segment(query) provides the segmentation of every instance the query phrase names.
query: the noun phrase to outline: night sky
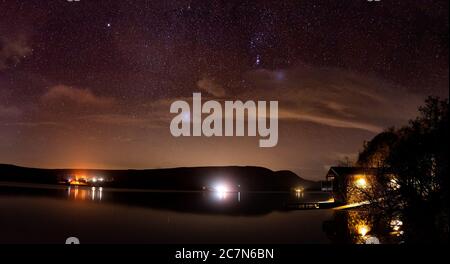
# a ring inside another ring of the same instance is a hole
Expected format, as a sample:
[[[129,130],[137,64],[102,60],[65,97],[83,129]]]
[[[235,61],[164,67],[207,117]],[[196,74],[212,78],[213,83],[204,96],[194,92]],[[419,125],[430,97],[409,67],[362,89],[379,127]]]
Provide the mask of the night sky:
[[[365,0],[327,1],[310,0],[279,1],[102,1],[84,0],[22,1],[0,0],[0,163],[42,167],[101,168],[151,168],[214,165],[258,165],[276,170],[289,169],[306,178],[317,179],[324,177],[327,167],[346,157],[355,158],[363,143],[387,127],[403,125],[417,114],[416,109],[429,94],[448,98],[448,1],[414,0],[369,2]],[[168,127],[173,116],[169,111],[170,104],[177,99],[191,100],[192,92],[202,92],[203,99],[230,100],[279,100],[279,142],[275,148],[258,148],[258,137],[173,138]]]

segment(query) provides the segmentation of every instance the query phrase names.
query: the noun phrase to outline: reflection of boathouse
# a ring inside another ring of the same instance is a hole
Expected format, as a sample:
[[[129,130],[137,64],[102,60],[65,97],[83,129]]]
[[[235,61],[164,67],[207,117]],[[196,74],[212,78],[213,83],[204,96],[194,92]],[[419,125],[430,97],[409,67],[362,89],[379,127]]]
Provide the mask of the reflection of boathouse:
[[[377,169],[373,168],[355,167],[331,167],[328,172],[326,176],[326,180],[322,184],[322,190],[332,192],[334,198],[337,203],[342,203],[355,202],[355,197],[352,197],[352,193],[351,190],[356,189],[362,190],[368,188],[373,184],[375,179],[377,175]]]

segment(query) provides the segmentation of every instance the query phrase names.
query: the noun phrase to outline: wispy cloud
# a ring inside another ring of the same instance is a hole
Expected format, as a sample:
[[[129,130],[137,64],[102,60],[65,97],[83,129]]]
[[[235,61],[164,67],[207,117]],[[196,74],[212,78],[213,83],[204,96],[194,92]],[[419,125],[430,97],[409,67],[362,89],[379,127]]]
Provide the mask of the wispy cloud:
[[[106,107],[111,106],[115,103],[115,99],[109,97],[105,97],[96,95],[91,91],[87,89],[82,89],[64,85],[57,85],[50,88],[41,98],[44,103],[51,104],[67,104],[65,103],[82,105],[94,107]]]
[[[224,88],[220,85],[214,80],[209,78],[203,78],[197,82],[197,85],[200,90],[208,93],[216,97],[224,97],[226,93]]]
[[[369,123],[340,119],[335,118],[331,117],[324,117],[318,116],[311,114],[307,114],[293,111],[293,112],[282,110],[279,113],[279,119],[293,120],[311,122],[328,126],[334,127],[345,128],[360,129],[376,133],[382,132],[383,128],[384,127],[373,125]]]
[[[330,127],[363,130],[373,133],[377,133],[390,126],[403,124],[416,114],[417,107],[422,102],[424,95],[406,92],[405,88],[372,76],[365,76],[341,69],[312,67],[305,65],[281,71],[272,71],[262,69],[248,72],[245,76],[252,89],[245,90],[226,97],[226,91],[210,79],[203,79],[198,82],[199,89],[206,92],[202,97],[202,101],[213,99],[218,100],[223,104],[223,100],[240,100],[244,101],[275,100],[279,102],[279,120],[291,122],[308,122]],[[184,100],[190,103],[192,98],[168,98],[151,103],[152,109],[152,115],[168,122],[173,115],[167,114],[171,103],[177,100]]]
[[[244,93],[244,97],[249,99],[278,100],[280,109],[279,114],[280,119],[314,123],[334,127],[364,130],[377,133],[386,127],[403,123],[414,116],[418,105],[422,102],[424,95],[415,94],[406,92],[404,88],[375,77],[359,75],[340,69],[311,67],[303,65],[292,69],[281,71],[258,70],[249,72],[246,77],[254,86],[251,93]]]
[[[96,115],[90,115],[81,117],[80,119],[86,120],[90,121],[104,124],[117,125],[138,125],[147,124],[151,122],[147,119],[143,118],[132,115],[118,114],[98,114]]]
[[[24,127],[30,128],[37,127],[64,127],[64,125],[63,123],[48,121],[20,121],[16,122],[10,122],[2,123],[1,125],[5,126]]]

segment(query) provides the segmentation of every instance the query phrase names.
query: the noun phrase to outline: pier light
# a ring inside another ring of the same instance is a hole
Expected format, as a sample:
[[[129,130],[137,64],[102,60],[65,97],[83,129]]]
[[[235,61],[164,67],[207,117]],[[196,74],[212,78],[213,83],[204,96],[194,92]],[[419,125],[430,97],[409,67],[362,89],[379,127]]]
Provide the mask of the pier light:
[[[366,188],[367,186],[367,181],[365,177],[363,176],[359,176],[355,181],[355,183],[356,187],[361,188]]]

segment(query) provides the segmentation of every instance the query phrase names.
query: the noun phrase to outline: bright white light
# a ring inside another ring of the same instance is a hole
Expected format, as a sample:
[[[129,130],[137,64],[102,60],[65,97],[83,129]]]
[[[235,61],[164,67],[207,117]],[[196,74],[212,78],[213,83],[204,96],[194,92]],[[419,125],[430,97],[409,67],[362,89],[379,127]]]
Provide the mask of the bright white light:
[[[228,191],[229,193],[229,188],[225,185],[219,185],[214,188],[216,193],[218,197],[218,198],[222,200],[226,198]]]
[[[94,183],[97,182],[97,178],[93,178],[92,180]]]
[[[105,180],[103,178],[99,178],[99,181],[103,182]]]
[[[215,188],[216,190],[216,191],[221,193],[225,193],[229,191],[227,186],[223,185],[219,185]]]

